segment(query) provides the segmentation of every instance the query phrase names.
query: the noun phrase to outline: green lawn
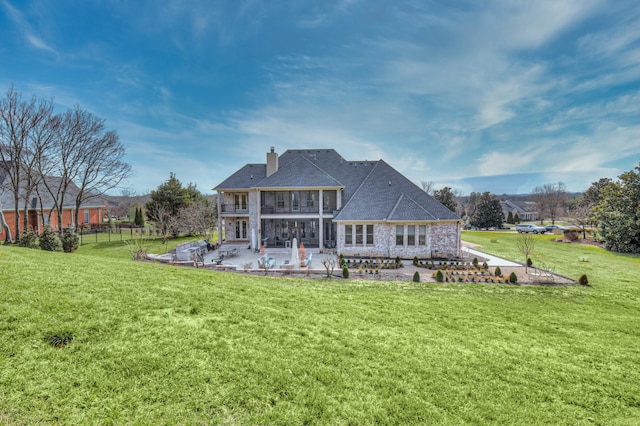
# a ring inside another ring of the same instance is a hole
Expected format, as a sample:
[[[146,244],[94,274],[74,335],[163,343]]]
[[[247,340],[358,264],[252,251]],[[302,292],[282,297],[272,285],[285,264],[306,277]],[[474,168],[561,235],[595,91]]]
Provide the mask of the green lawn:
[[[498,423],[507,424],[556,423],[637,424],[640,419],[640,262],[638,257],[622,256],[573,245],[552,243],[543,235],[536,250],[556,263],[556,271],[575,277],[585,270],[594,286],[544,287],[493,285],[450,285],[259,277],[132,262],[123,246],[111,242],[85,246],[72,255],[0,246],[0,424],[48,423],[237,424],[365,424]],[[464,238],[485,246],[488,251],[511,257],[514,236],[504,233],[464,233]],[[64,348],[52,347],[44,337],[70,332],[75,338]],[[586,253],[590,262],[578,261]]]

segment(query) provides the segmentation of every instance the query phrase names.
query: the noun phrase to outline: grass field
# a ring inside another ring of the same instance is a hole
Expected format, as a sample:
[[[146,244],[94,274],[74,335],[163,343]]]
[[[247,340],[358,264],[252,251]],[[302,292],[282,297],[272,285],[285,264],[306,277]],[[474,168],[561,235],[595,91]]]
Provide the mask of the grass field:
[[[50,423],[235,424],[368,424],[494,423],[637,424],[640,420],[640,258],[607,253],[599,249],[550,242],[550,237],[540,236],[533,259],[553,263],[557,272],[575,277],[586,271],[593,286],[545,287],[494,285],[450,285],[259,277],[133,262],[120,242],[84,246],[73,255],[0,246],[0,424]],[[517,259],[512,233],[465,233],[464,238],[496,254]],[[50,345],[45,338],[66,335],[74,338],[62,348]]]

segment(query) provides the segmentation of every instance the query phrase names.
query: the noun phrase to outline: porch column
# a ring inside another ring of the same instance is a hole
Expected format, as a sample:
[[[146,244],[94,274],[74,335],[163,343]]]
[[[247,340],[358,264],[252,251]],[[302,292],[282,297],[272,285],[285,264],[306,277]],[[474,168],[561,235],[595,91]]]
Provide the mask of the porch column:
[[[224,193],[220,191],[217,191],[217,206],[218,218],[217,216],[218,224],[218,242],[220,246],[222,243],[223,227],[222,222],[223,224],[222,213],[222,198],[224,197]]]
[[[319,249],[322,253],[324,246],[324,237],[323,233],[324,229],[323,222],[323,190],[319,190],[318,204],[319,208],[318,234],[319,244]]]

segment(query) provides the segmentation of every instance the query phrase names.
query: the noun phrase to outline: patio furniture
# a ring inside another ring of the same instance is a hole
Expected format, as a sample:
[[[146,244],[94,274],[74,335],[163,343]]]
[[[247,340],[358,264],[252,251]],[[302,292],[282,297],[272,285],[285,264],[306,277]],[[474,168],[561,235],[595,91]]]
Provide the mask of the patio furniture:
[[[265,255],[259,258],[257,262],[259,267],[262,268],[266,268],[268,269],[272,268],[275,263],[276,263],[276,259],[271,257],[267,254],[265,252]]]
[[[310,265],[312,258],[312,254],[314,253],[309,253],[309,254],[305,259],[301,260],[300,266],[302,267],[306,267]]]

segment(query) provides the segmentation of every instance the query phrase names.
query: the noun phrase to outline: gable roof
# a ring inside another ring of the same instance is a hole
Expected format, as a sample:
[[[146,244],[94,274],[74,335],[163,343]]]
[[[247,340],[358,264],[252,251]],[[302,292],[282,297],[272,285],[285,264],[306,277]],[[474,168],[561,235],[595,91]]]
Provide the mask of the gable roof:
[[[266,177],[266,164],[247,164],[240,169],[214,188],[216,190],[226,190],[249,189],[253,187],[258,182],[262,180]]]
[[[54,208],[54,199],[46,188],[42,181],[38,183],[36,190],[31,191],[29,204],[30,208],[41,208],[48,210]],[[8,185],[8,181],[0,187],[0,206],[3,211],[11,211],[15,210],[15,202],[12,189]],[[75,208],[75,198],[78,194],[80,190],[74,182],[70,182],[69,186],[65,195],[63,209]],[[86,200],[82,203],[81,208],[98,207],[104,206],[104,201],[102,197],[98,196],[87,196]],[[62,178],[55,176],[45,176],[44,178],[51,188],[55,188],[59,186]],[[19,208],[23,208],[25,194],[26,194],[25,188],[21,186],[20,191]]]
[[[304,157],[300,156],[285,164],[279,167],[278,171],[260,181],[255,187],[260,188],[289,188],[293,187],[300,188],[316,188],[320,187],[327,188],[340,188],[344,186],[333,177],[315,164]]]
[[[460,218],[384,161],[347,161],[332,149],[308,149],[306,150],[288,150],[278,158],[279,169],[270,176],[266,177],[266,164],[247,164],[213,189],[218,190],[236,190],[288,188],[331,188],[342,189],[343,207],[333,219],[337,221],[349,221],[364,220],[411,221],[460,220]]]
[[[388,221],[420,221],[443,220],[460,220],[459,217],[393,168],[382,160],[379,160],[349,200],[337,214],[334,218],[335,221],[381,220]]]

